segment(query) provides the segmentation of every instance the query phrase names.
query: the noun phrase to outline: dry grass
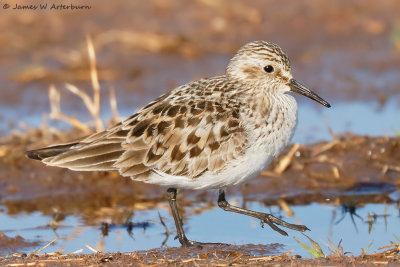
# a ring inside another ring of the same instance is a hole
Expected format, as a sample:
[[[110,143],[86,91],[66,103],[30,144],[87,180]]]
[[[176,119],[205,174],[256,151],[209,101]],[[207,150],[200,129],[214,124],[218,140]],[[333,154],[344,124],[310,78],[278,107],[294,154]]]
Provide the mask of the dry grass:
[[[298,151],[301,146],[302,145],[295,143],[297,144],[293,144],[293,145],[289,151],[282,157],[280,159],[273,170],[273,171],[266,170],[261,173],[261,176],[281,177],[282,175],[285,171],[290,165],[296,152]]]
[[[120,121],[115,90],[114,86],[109,88],[109,102],[111,114],[111,118],[103,121],[100,116],[101,106],[101,90],[96,63],[95,49],[91,39],[88,35],[87,40],[87,49],[89,57],[90,69],[91,85],[93,93],[90,95],[83,90],[72,84],[68,83],[65,84],[65,89],[80,99],[90,115],[92,119],[88,121],[83,121],[79,118],[76,118],[65,113],[62,109],[62,100],[60,90],[53,85],[49,85],[48,95],[50,106],[50,113],[43,115],[42,124],[37,128],[33,128],[22,122],[18,123],[18,128],[13,129],[10,135],[6,136],[0,137],[0,144],[9,144],[10,142],[22,144],[35,144],[35,147],[42,146],[57,142],[62,142],[95,132],[104,130],[104,125],[112,125]],[[73,130],[60,130],[52,126],[49,120],[56,120],[64,122],[73,127]],[[0,147],[0,157],[7,155],[10,149],[7,145]],[[24,150],[30,149],[25,147]]]
[[[30,266],[32,265],[49,266],[53,264],[73,264],[79,266],[96,265],[106,263],[121,265],[125,265],[134,263],[135,266],[229,266],[261,266],[278,264],[279,265],[341,265],[365,265],[369,266],[374,265],[386,265],[399,262],[400,243],[393,243],[378,249],[387,249],[381,252],[373,254],[366,254],[368,248],[358,256],[345,256],[340,245],[336,246],[336,253],[329,255],[319,254],[320,258],[314,259],[301,258],[300,256],[292,254],[293,250],[277,255],[253,256],[250,254],[241,251],[240,246],[230,246],[223,248],[219,247],[203,249],[195,249],[167,248],[163,250],[156,249],[131,253],[101,253],[86,244],[86,248],[95,253],[91,255],[75,255],[84,249],[79,249],[73,254],[65,254],[57,252],[40,255],[32,254],[24,258],[17,253],[8,258],[0,258],[0,263],[9,266]],[[313,248],[322,252],[317,244],[310,240],[313,246]]]
[[[90,97],[86,92],[71,84],[67,83],[65,86],[68,91],[80,98],[87,110],[94,120],[95,130],[97,132],[104,130],[104,124],[100,116],[101,91],[96,64],[96,58],[94,46],[91,38],[87,35],[87,48],[89,57],[91,82],[93,93]],[[61,95],[54,85],[51,85],[49,89],[49,97],[51,110],[49,118],[62,121],[70,125],[74,128],[86,134],[92,133],[94,131],[90,128],[91,122],[82,122],[78,119],[64,114],[61,110]],[[115,90],[112,86],[109,90],[109,98],[112,117],[109,123],[114,123],[119,121],[120,117],[118,112],[117,103],[115,92]]]
[[[40,248],[29,254],[30,255],[37,255],[37,254],[45,249],[54,243],[58,238],[57,237],[55,238],[44,246]]]
[[[56,86],[51,85],[49,89],[49,96],[51,111],[49,115],[51,119],[64,121],[72,126],[76,129],[83,132],[83,133],[88,134],[92,132],[88,126],[87,125],[87,124],[81,122],[77,119],[73,117],[69,116],[65,114],[61,111],[61,105],[60,107],[61,97],[60,92],[54,87]]]

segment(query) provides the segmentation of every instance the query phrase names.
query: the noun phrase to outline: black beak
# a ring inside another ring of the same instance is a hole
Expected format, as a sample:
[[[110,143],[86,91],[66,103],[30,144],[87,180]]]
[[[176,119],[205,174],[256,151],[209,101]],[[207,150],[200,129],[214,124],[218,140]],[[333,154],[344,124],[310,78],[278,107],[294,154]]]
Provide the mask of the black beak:
[[[314,100],[323,105],[326,107],[330,108],[331,106],[330,104],[320,97],[315,93],[296,81],[295,79],[291,79],[289,83],[289,85],[291,89],[291,91],[301,94],[309,98]]]

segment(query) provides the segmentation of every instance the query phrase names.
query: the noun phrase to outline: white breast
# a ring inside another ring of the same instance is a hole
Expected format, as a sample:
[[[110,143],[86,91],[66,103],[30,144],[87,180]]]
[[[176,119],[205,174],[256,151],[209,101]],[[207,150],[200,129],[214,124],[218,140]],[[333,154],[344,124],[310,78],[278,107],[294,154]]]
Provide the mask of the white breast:
[[[243,157],[234,160],[229,163],[224,170],[217,173],[207,172],[195,179],[181,176],[175,176],[160,172],[153,173],[146,182],[168,187],[187,189],[213,189],[221,188],[232,185],[236,185],[241,183],[260,174],[281,151],[285,148],[292,138],[297,122],[297,105],[295,99],[289,95],[284,94],[270,102],[274,103],[271,111],[267,117],[260,122],[261,126],[255,129],[249,129],[249,144],[251,144],[245,153]],[[240,118],[246,120],[251,118]]]

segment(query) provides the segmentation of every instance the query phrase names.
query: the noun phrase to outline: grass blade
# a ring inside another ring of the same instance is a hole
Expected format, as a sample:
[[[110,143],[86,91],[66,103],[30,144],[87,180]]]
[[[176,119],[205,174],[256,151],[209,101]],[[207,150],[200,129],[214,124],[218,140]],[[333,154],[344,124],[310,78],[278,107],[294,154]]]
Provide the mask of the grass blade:
[[[325,257],[325,255],[322,250],[318,243],[317,243],[309,237],[307,235],[303,234],[303,235],[307,237],[312,245],[312,247],[304,243],[303,243],[294,237],[295,241],[301,245],[302,247],[308,251],[308,253],[315,257],[319,258],[320,257]]]

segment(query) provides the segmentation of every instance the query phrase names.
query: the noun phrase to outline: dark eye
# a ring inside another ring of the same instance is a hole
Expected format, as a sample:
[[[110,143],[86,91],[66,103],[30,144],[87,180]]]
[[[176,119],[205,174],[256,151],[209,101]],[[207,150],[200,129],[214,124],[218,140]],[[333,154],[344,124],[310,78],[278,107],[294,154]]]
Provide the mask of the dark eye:
[[[269,65],[268,65],[264,67],[264,71],[268,73],[272,73],[274,70],[273,66]]]

